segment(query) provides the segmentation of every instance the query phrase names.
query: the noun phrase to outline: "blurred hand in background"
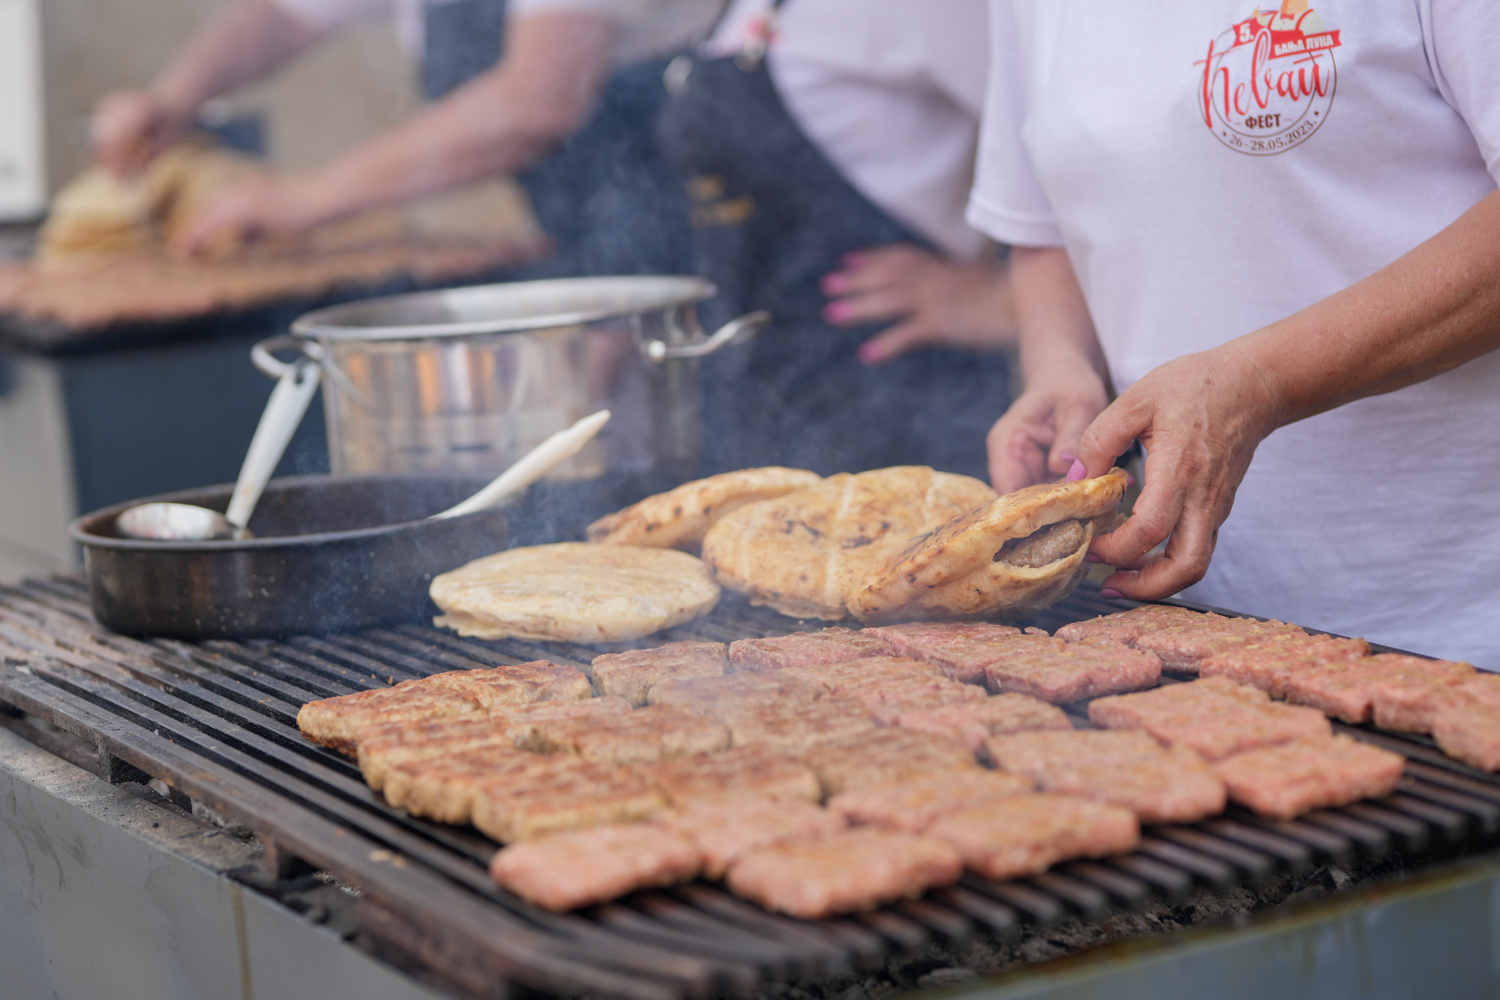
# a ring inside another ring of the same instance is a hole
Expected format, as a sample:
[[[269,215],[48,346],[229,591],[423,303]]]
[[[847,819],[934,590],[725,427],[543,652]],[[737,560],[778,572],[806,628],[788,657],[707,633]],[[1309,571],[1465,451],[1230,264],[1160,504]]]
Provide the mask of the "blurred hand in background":
[[[951,260],[909,244],[897,244],[849,253],[843,259],[841,269],[822,278],[821,291],[831,299],[823,313],[825,320],[834,326],[849,327],[885,321],[892,324],[862,345],[857,355],[865,364],[881,364],[912,351],[933,347],[976,351],[995,350],[1015,344],[1017,327],[1008,263],[991,259],[970,262]]]

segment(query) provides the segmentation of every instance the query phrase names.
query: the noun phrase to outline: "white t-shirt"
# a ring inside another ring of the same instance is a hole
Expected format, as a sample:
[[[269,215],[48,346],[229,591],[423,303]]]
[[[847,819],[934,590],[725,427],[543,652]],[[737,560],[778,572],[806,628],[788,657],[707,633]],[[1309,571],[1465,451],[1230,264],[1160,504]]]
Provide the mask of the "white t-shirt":
[[[617,20],[620,27],[611,52],[611,63],[617,67],[683,50],[705,38],[723,6],[723,0],[510,0],[506,16],[523,17],[529,14],[561,12],[592,14]],[[443,4],[453,0],[274,0],[281,7],[320,30],[363,21],[393,20],[404,48],[417,57],[423,50],[423,8],[429,4]]]
[[[978,255],[985,239],[965,223],[963,213],[969,190],[988,65],[986,0],[787,0],[780,10],[768,56],[768,69],[786,106],[801,130],[856,189],[892,216],[949,253],[966,258]],[[705,49],[710,56],[739,51],[771,0],[735,0]]]
[[[1209,348],[1283,318],[1375,272],[1438,232],[1496,188],[1500,159],[1500,3],[1450,0],[1373,4],[1359,0],[1328,0],[1315,6],[1318,24],[1263,33],[1245,0],[1197,0],[1155,17],[1134,6],[1066,0],[993,0],[993,70],[969,220],[997,239],[1023,245],[1065,245],[1080,279],[1117,387],[1123,389],[1166,360]],[[1500,353],[1493,353],[1422,384],[1354,403],[1276,431],[1261,445],[1222,530],[1212,568],[1191,596],[1212,603],[1500,669],[1500,499],[1494,468],[1500,453]]]

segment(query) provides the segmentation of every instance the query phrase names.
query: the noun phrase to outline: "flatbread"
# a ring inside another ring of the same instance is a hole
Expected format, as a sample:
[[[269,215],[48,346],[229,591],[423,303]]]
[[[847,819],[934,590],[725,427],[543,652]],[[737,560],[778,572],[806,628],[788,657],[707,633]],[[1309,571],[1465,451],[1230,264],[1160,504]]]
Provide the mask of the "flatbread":
[[[152,240],[151,202],[145,185],[120,180],[101,168],[93,168],[81,174],[65,185],[52,200],[48,216],[38,235],[40,255],[47,258],[77,254],[117,253],[149,246]]]
[[[996,498],[993,489],[975,478],[937,472],[926,466],[901,466],[855,474],[841,473],[793,494],[744,506],[720,519],[707,533],[703,542],[703,559],[721,585],[748,596],[754,605],[768,605],[790,616],[839,620],[849,616],[846,599],[870,576],[901,552],[911,538],[929,532],[962,513]]]
[[[591,643],[631,641],[708,613],[715,605],[721,591],[699,559],[681,552],[657,548],[562,543],[513,549],[479,559],[435,578],[430,586],[431,599],[446,613],[434,619],[435,624],[453,629],[463,636],[490,639],[513,638]]]
[[[1125,472],[1117,468],[1098,478],[1028,487],[971,510],[911,544],[890,566],[874,573],[850,596],[849,609],[864,623],[876,623],[945,618],[1016,617],[1050,605],[1070,593],[1089,569],[1084,557],[1095,535],[1113,528],[1115,511],[1129,482]]]
[[[709,528],[728,513],[749,503],[780,497],[820,482],[822,477],[811,471],[779,467],[765,467],[734,471],[689,482],[670,491],[649,497],[593,523],[587,529],[588,540],[595,543],[675,548],[696,552]]]

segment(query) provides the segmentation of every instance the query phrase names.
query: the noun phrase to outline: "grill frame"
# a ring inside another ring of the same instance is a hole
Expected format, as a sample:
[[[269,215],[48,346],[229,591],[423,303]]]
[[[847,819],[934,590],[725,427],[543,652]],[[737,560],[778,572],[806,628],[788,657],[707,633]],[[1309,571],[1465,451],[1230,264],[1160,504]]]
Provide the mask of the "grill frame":
[[[405,817],[369,791],[352,762],[301,739],[294,722],[300,702],[445,670],[546,658],[586,667],[600,649],[563,644],[473,641],[413,624],[344,635],[233,642],[142,641],[110,633],[91,621],[81,579],[55,576],[0,589],[0,700],[68,731],[98,747],[101,773],[117,783],[149,776],[256,832],[265,848],[264,878],[284,880],[314,867],[363,888],[357,914],[361,944],[466,996],[492,996],[508,982],[543,991],[655,1000],[750,992],[765,981],[829,977],[869,967],[895,954],[980,935],[1011,941],[1026,928],[1127,911],[1207,885],[1221,890],[1362,858],[1443,858],[1500,841],[1500,781],[1444,756],[1429,741],[1336,724],[1336,729],[1407,755],[1409,775],[1397,795],[1285,822],[1264,820],[1237,809],[1197,825],[1148,828],[1141,850],[1123,858],[1067,863],[1042,876],[999,884],[967,875],[958,885],[864,914],[807,923],[767,913],[705,883],[645,893],[582,914],[548,915],[492,885],[484,867],[495,845],[474,832]],[[733,639],[820,627],[729,600],[717,613],[651,640]],[[1084,590],[1030,622],[1053,630],[1064,622],[1134,606]]]

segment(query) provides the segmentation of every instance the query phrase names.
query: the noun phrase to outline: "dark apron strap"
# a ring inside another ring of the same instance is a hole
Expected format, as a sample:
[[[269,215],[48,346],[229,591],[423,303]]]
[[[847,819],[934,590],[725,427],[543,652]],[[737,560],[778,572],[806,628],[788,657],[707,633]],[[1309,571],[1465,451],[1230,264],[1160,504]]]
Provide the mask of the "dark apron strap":
[[[429,3],[424,6],[424,47],[421,71],[422,89],[428,100],[436,100],[494,66],[502,56],[507,0],[454,0],[448,3]]]

